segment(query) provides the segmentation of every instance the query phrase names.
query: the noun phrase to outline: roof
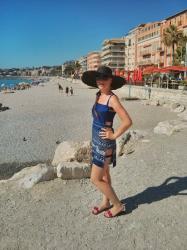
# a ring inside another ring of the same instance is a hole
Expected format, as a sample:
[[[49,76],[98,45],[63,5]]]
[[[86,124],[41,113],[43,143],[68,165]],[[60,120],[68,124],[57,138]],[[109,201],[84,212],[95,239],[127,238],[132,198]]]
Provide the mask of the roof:
[[[103,41],[103,44],[112,43],[125,43],[125,42],[124,38],[120,38],[116,39],[107,39]]]
[[[91,52],[90,52],[86,55],[88,56],[92,54],[100,54],[100,51],[93,51]]]
[[[173,15],[166,18],[164,19],[167,20],[172,19],[173,18],[186,12],[187,12],[187,9],[184,10]]]

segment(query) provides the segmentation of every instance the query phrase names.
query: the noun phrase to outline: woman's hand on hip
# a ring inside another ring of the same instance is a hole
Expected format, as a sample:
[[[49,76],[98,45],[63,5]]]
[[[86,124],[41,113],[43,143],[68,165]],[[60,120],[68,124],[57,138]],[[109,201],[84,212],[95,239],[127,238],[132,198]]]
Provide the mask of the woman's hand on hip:
[[[115,138],[112,128],[107,128],[109,127],[105,128],[101,128],[101,130],[104,130],[99,132],[99,136],[103,139],[107,139],[114,140]]]

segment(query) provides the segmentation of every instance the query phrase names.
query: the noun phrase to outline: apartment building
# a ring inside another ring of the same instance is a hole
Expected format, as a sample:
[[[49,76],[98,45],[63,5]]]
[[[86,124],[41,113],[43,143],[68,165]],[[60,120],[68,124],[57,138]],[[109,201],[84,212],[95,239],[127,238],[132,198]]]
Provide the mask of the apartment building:
[[[100,66],[101,62],[100,52],[94,51],[95,52],[90,52],[87,56],[87,70],[98,70],[96,69]]]
[[[126,36],[124,37],[126,46],[125,47],[125,70],[130,71],[134,70],[135,66],[136,62],[135,64],[136,52],[136,32],[137,28],[130,30]]]
[[[137,66],[137,36],[138,32],[144,25],[145,24],[141,24],[136,27],[130,30],[124,37],[126,46],[125,47],[125,70],[128,71],[133,71]]]
[[[87,69],[87,56],[83,56],[78,60],[80,65],[81,65],[80,73],[82,73],[86,71]]]
[[[172,24],[176,26],[177,26],[178,30],[184,31],[182,32],[187,35],[187,9],[185,9],[185,10],[168,17],[164,20],[162,21],[161,30],[161,41],[163,38],[163,34],[164,30],[170,26]],[[165,46],[162,42],[163,63],[163,66],[171,66],[172,64],[172,47],[169,47]],[[176,50],[176,45],[175,48]]]
[[[88,54],[87,61],[87,69],[91,69],[96,70],[100,64],[108,66],[115,72],[116,68],[119,71],[125,70],[126,71],[132,71],[138,67],[142,68],[142,69],[150,66],[163,67],[172,65],[172,49],[164,45],[163,40],[163,34],[164,30],[172,24],[176,25],[178,29],[183,31],[187,36],[187,9],[178,13],[163,20],[138,25],[138,26],[130,30],[124,37],[112,39],[107,39],[103,41],[101,53],[97,52],[92,52]]]
[[[150,23],[144,24],[137,32],[137,66],[141,66],[143,68],[154,65],[157,66],[162,66],[163,64],[163,60],[161,52],[160,54],[161,48],[161,22],[152,22]]]
[[[124,69],[125,65],[125,40],[122,38],[118,38],[120,39],[116,39],[104,40],[104,41],[102,45],[101,60],[102,65],[105,65],[110,67],[113,71],[113,72],[117,69],[122,70],[120,69]]]

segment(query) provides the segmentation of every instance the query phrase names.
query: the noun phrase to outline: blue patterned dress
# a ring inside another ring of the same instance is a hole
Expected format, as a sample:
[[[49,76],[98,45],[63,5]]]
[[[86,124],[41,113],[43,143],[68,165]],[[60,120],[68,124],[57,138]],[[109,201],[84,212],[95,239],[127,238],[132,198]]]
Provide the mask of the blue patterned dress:
[[[109,100],[112,95],[116,95],[112,92],[108,99],[106,104],[101,104],[97,102],[101,93],[99,90],[96,94],[96,101],[92,108],[92,115],[93,119],[92,128],[92,159],[91,164],[95,164],[99,167],[104,167],[104,162],[107,157],[112,157],[109,159],[111,159],[109,163],[107,164],[113,164],[113,167],[117,166],[116,165],[116,140],[106,139],[102,138],[99,134],[100,131],[104,131],[100,129],[103,128],[110,127],[114,133],[113,124],[113,119],[116,113],[113,109],[112,107],[108,106]],[[112,154],[107,153],[107,156],[106,154],[106,150],[108,149],[112,149]]]

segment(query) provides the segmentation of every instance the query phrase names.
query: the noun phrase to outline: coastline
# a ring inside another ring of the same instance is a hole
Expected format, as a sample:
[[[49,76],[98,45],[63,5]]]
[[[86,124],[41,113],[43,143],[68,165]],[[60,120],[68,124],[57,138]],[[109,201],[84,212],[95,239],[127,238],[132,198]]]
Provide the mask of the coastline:
[[[142,105],[139,101],[124,101],[123,105],[132,117],[134,123],[132,129],[139,129],[148,131],[147,142],[142,141],[137,144],[134,152],[124,157],[117,157],[117,167],[111,169],[112,185],[123,203],[127,203],[127,213],[109,221],[102,214],[96,217],[91,214],[91,208],[100,202],[101,196],[96,187],[93,186],[89,179],[72,180],[66,181],[59,178],[49,181],[40,182],[28,190],[14,188],[11,184],[0,182],[0,219],[1,223],[0,232],[1,236],[0,241],[2,249],[54,249],[81,249],[102,249],[104,242],[106,249],[135,249],[137,244],[142,246],[146,249],[185,249],[186,243],[186,209],[187,201],[185,197],[187,171],[186,167],[187,157],[186,151],[187,143],[187,129],[174,133],[170,136],[153,134],[153,129],[159,121],[165,120],[176,119],[177,114],[163,107]],[[51,158],[56,148],[56,140],[87,140],[91,135],[90,125],[92,120],[90,110],[95,100],[96,89],[89,89],[81,84],[72,84],[64,81],[64,86],[69,85],[74,88],[75,95],[67,97],[63,94],[59,94],[57,87],[58,79],[54,78],[43,86],[34,86],[28,90],[23,90],[7,95],[0,94],[1,101],[12,109],[0,113],[0,143],[1,160],[0,167],[9,168],[10,174],[17,170],[10,163],[16,159],[20,160],[22,168],[29,163],[28,159],[34,160]],[[118,125],[119,120],[114,118],[114,128]],[[22,141],[24,135],[28,141]]]
[[[1,151],[0,165],[8,164],[13,167],[19,169],[21,165],[31,165],[35,162],[43,162],[52,160],[57,146],[57,142],[61,142],[65,140],[82,141],[91,139],[91,131],[90,127],[92,119],[90,110],[95,100],[96,89],[91,89],[79,82],[75,83],[55,77],[52,77],[49,81],[44,83],[44,86],[33,86],[28,90],[18,90],[10,94],[4,94],[0,92],[0,102],[9,107],[8,111],[0,113],[0,131],[1,129],[0,139],[3,143],[0,144],[0,153]],[[159,121],[176,118],[176,114],[171,112],[162,107],[140,105],[140,100],[131,102],[123,101],[122,103],[134,120],[134,124],[130,129],[141,129],[149,131],[153,133],[152,131]],[[57,83],[60,82],[65,90],[65,86],[72,86],[74,90],[74,96],[66,96],[65,93],[59,93]],[[114,121],[114,130],[119,124],[120,121],[116,114]],[[120,91],[113,91],[120,96]]]

